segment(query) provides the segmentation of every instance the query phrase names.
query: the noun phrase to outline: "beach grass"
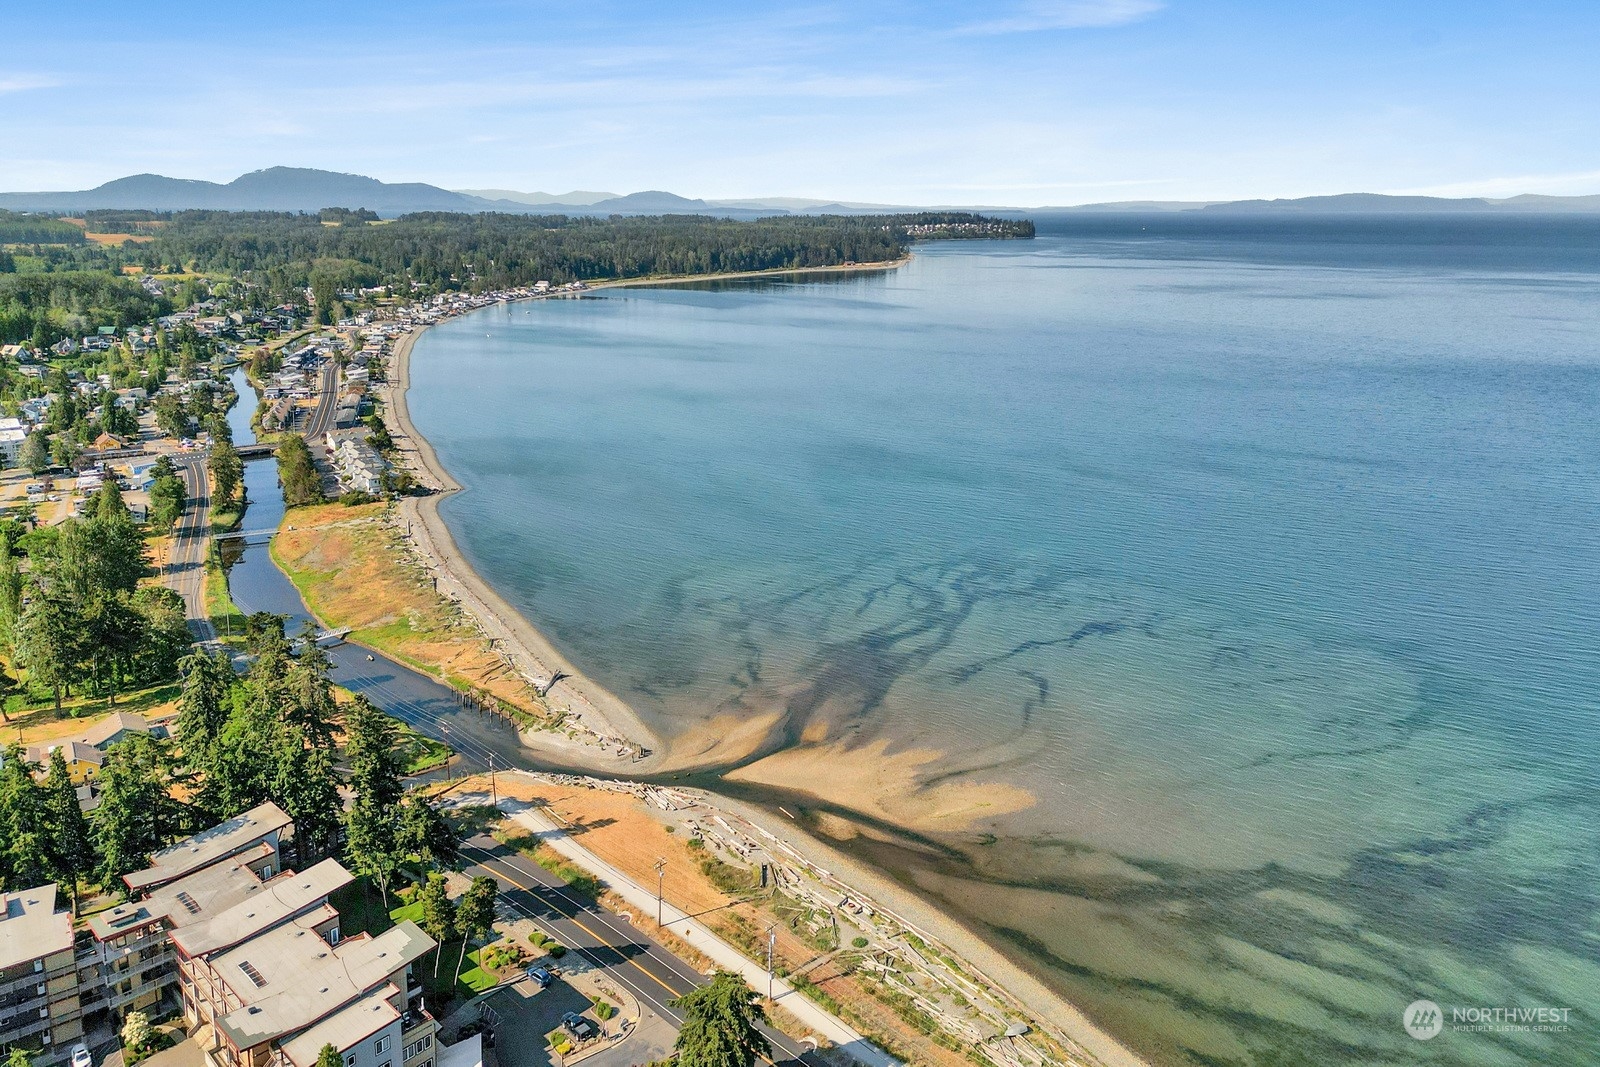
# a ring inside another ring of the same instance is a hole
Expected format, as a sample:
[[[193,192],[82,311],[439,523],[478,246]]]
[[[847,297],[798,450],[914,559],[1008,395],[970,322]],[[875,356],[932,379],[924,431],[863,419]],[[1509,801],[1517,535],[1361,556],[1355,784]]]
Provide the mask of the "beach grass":
[[[506,670],[502,659],[458,605],[436,592],[432,577],[409,552],[391,505],[382,502],[352,506],[333,503],[295,509],[292,529],[286,524],[271,541],[272,560],[296,587],[311,612],[327,627],[352,630],[349,638],[463,691],[491,697],[525,726],[542,722],[542,703],[522,676]]]

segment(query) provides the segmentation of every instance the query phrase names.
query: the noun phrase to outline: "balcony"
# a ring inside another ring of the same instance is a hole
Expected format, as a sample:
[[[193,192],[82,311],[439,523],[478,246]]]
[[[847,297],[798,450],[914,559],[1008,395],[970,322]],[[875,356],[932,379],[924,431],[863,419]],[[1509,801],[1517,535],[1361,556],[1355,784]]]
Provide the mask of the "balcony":
[[[421,1026],[433,1024],[435,1020],[424,1008],[407,1008],[402,1014],[402,1040],[414,1030]]]

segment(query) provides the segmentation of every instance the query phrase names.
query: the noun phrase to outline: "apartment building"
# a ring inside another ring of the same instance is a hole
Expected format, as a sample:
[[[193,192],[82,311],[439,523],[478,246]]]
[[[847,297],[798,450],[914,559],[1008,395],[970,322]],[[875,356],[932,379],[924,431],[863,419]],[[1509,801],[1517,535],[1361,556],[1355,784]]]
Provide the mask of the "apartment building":
[[[64,1061],[72,1045],[82,1039],[83,1029],[71,915],[57,909],[57,887],[53,884],[18,892],[0,894],[0,1047],[25,1049],[36,1054],[35,1063],[42,1067]]]
[[[170,995],[181,1004],[186,1024],[213,1067],[313,1067],[323,1045],[334,1044],[348,1067],[435,1067],[437,1025],[425,1009],[412,965],[436,946],[414,923],[404,922],[379,935],[342,936],[340,915],[328,898],[354,879],[336,860],[324,860],[301,872],[282,869],[280,848],[292,837],[292,821],[270,802],[154,855],[150,867],[124,877],[139,898],[90,916],[75,939],[69,914],[57,911],[55,886],[7,896],[0,926],[0,1044],[61,1051],[40,1060],[41,1067],[57,1062],[83,1034],[82,1017],[105,1011],[118,1020],[131,1010],[153,1008]]]

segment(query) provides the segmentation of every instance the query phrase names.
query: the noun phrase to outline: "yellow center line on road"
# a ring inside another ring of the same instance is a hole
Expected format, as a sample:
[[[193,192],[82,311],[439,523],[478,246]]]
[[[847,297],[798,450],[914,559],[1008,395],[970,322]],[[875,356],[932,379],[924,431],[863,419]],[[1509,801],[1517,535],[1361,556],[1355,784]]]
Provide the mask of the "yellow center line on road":
[[[568,913],[545,897],[541,897],[544,902],[599,942],[601,946],[621,953],[622,946],[614,945],[602,937],[573,914]],[[637,960],[625,956],[625,961],[660,985],[675,997],[681,996],[658,976],[642,966]],[[514,886],[526,892],[536,893],[535,887],[524,884],[509,874],[499,874]],[[765,1055],[757,1055],[770,1067],[777,1067],[776,1062]],[[475,846],[468,846],[476,851],[491,855],[484,850]],[[509,867],[509,863],[498,861],[504,866]]]

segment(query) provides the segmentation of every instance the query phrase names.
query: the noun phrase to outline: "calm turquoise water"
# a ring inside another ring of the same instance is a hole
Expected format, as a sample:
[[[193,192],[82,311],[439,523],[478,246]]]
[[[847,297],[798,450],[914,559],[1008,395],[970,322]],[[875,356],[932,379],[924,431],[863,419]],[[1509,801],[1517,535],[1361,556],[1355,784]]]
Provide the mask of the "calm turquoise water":
[[[1108,219],[1025,243],[931,245],[889,276],[636,290],[490,309],[427,332],[412,358],[414,418],[466,491],[443,513],[479,569],[590,672],[672,734],[718,714],[782,713],[772,747],[823,720],[837,738],[943,751],[929,780],[1020,783],[1039,798],[1034,808],[933,840],[855,843],[862,855],[945,903],[1132,1043],[1170,1063],[1599,1063],[1600,695],[1600,227],[1593,223],[1358,222],[1277,224]],[[1574,1008],[1567,1033],[1446,1033],[1420,1044],[1400,1029],[1400,1011],[1418,997],[1444,1004]]]

